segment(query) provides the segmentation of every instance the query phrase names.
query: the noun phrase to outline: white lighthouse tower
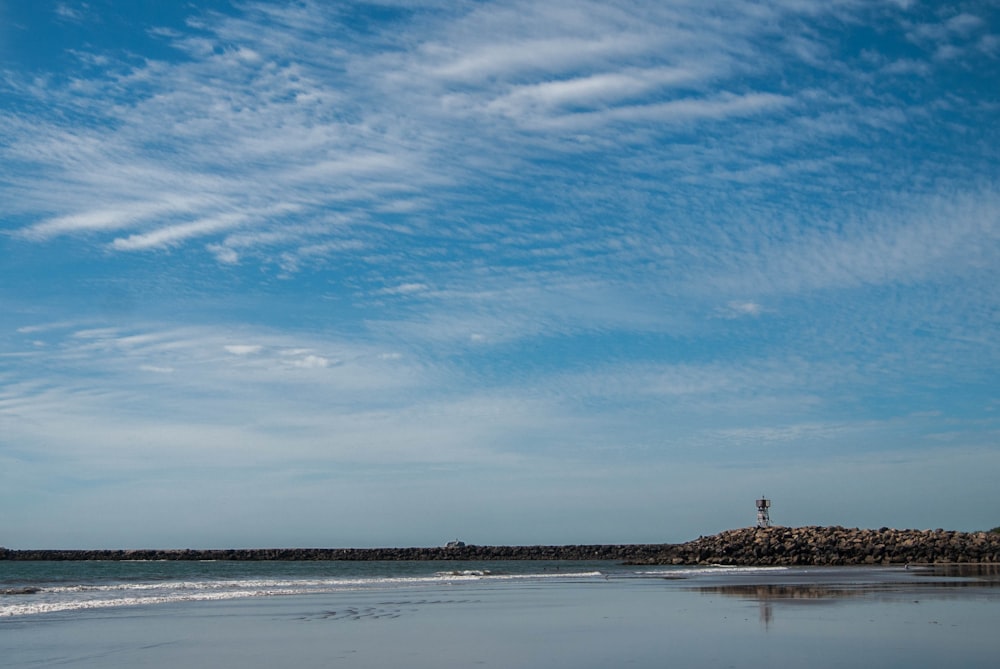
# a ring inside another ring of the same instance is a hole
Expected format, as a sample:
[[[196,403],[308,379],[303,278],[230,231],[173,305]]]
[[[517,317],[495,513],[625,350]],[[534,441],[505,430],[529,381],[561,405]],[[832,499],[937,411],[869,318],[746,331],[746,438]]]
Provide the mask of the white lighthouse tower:
[[[756,500],[757,512],[757,528],[763,528],[770,527],[769,509],[771,505],[771,501],[763,497]]]

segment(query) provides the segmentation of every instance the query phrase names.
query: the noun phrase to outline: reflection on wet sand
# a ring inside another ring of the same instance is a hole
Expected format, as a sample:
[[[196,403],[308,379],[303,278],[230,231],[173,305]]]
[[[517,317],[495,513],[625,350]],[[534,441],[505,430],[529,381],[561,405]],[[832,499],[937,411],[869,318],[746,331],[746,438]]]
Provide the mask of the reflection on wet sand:
[[[938,576],[977,579],[986,581],[994,585],[1000,585],[1000,563],[968,563],[966,564],[946,564],[932,565],[925,569],[914,572],[918,575],[934,577]]]
[[[786,573],[769,575],[768,582],[760,582],[759,574],[752,583],[731,583],[701,586],[694,589],[703,594],[715,594],[754,600],[761,602],[816,601],[846,599],[919,592],[946,597],[961,590],[991,588],[1000,588],[1000,564],[949,564],[919,566],[910,568],[886,570],[840,571],[833,575],[823,571],[795,570]]]
[[[856,586],[848,586],[836,587],[821,585],[795,584],[782,585],[772,584],[764,585],[738,585],[704,586],[696,589],[703,594],[716,594],[762,601],[787,600],[814,600],[839,599],[864,596],[875,588],[862,589]]]
[[[773,606],[770,601],[759,601],[759,619],[762,626],[766,629],[768,629],[773,619]]]
[[[768,582],[762,583],[758,573],[754,583],[731,583],[701,586],[691,589],[705,595],[720,595],[756,601],[759,605],[759,617],[763,628],[769,628],[774,618],[774,606],[797,604],[822,604],[852,599],[889,600],[910,600],[914,603],[920,603],[920,599],[956,599],[975,595],[977,591],[993,596],[1000,595],[1000,564],[944,564],[918,566],[887,570],[840,571],[834,574],[820,570],[794,570],[780,574],[768,574]]]

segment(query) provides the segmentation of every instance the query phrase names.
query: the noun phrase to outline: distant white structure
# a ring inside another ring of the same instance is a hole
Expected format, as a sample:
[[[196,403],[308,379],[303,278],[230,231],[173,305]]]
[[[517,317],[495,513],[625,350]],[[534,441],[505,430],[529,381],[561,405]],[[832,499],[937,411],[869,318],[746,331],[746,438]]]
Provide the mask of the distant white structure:
[[[756,500],[757,512],[757,528],[763,528],[770,527],[769,509],[771,505],[771,501],[763,497]]]

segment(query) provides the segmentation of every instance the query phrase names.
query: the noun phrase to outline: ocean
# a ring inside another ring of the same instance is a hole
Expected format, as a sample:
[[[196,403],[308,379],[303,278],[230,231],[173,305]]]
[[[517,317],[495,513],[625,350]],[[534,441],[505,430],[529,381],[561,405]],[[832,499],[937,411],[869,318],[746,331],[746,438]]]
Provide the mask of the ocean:
[[[996,567],[842,567],[838,568],[668,567],[629,566],[605,561],[376,562],[88,561],[50,562],[0,561],[0,665],[7,667],[237,667],[251,669],[279,666],[310,667],[736,667],[783,666],[838,667],[994,667],[1000,648],[995,626],[1000,619],[1000,577]]]

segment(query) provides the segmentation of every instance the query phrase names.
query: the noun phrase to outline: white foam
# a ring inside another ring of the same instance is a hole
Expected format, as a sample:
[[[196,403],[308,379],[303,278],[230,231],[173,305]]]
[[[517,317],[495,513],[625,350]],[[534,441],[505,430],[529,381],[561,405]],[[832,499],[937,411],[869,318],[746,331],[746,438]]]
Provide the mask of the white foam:
[[[425,577],[419,580],[433,582],[444,582],[460,580],[495,580],[499,581],[510,580],[531,580],[557,578],[588,578],[604,576],[602,572],[598,571],[580,572],[560,572],[556,571],[540,573],[522,574],[499,574],[493,573],[488,570],[461,570],[450,572],[439,572],[433,577]]]
[[[661,576],[666,575],[687,576],[710,575],[731,575],[786,571],[790,568],[783,566],[754,567],[742,566],[711,565],[712,566],[693,568],[689,567],[673,568],[666,568],[654,571],[637,571],[632,573],[639,575]]]
[[[304,592],[291,589],[286,590],[240,591],[190,594],[178,593],[171,595],[101,599],[46,601],[0,606],[0,617],[6,617],[72,611],[88,609],[113,608],[191,601],[216,601],[265,596],[304,594]]]
[[[446,584],[474,580],[513,581],[558,578],[569,579],[601,577],[600,571],[578,572],[552,572],[525,574],[494,574],[486,570],[457,570],[425,576],[304,579],[248,579],[135,582],[104,584],[86,584],[46,587],[35,593],[18,596],[17,602],[0,606],[0,617],[7,617],[90,609],[162,604],[174,602],[226,600],[242,598],[336,592],[382,587],[397,587]]]

